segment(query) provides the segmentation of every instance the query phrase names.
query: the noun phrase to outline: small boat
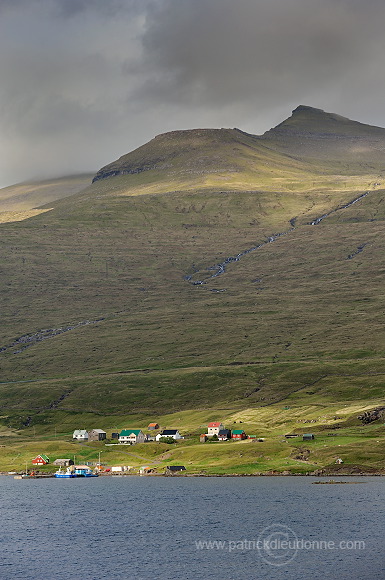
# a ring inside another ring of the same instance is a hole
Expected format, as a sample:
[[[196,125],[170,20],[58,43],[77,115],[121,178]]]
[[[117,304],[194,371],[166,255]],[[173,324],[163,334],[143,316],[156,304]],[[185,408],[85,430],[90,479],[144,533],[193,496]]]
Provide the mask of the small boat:
[[[67,478],[88,477],[98,477],[98,473],[94,473],[89,467],[85,466],[68,466],[64,472],[61,468],[54,474],[55,478]]]
[[[76,467],[75,470],[75,476],[78,477],[98,477],[98,473],[93,472],[89,467]]]
[[[33,471],[30,473],[28,473],[28,471],[27,462],[26,465],[25,472],[21,474],[14,475],[14,479],[30,479],[35,477],[35,472]]]
[[[72,467],[67,467],[67,468],[64,472],[60,467],[59,469],[54,475],[55,478],[72,478],[76,477],[76,475],[73,469],[70,468]]]

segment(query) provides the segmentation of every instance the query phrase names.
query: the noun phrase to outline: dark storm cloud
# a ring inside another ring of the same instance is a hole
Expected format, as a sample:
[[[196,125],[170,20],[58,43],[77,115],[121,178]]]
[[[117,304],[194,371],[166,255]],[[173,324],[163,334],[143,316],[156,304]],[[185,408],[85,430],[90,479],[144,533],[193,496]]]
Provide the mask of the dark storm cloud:
[[[281,103],[298,96],[311,94],[353,74],[371,58],[382,32],[385,12],[383,3],[375,2],[363,5],[353,0],[245,0],[238,2],[231,0],[192,1],[184,0],[177,2],[169,0],[158,4],[158,10],[149,16],[143,40],[147,66],[152,68],[152,75],[141,89],[142,96],[151,99],[185,100],[191,103],[222,105],[239,100],[257,105]]]
[[[323,108],[361,121],[384,126],[385,62],[385,3],[380,0],[197,0],[0,0],[0,185],[15,182],[48,171],[56,174],[96,169],[164,131],[201,126],[237,126],[249,132],[261,133],[290,115],[291,109],[301,103]]]

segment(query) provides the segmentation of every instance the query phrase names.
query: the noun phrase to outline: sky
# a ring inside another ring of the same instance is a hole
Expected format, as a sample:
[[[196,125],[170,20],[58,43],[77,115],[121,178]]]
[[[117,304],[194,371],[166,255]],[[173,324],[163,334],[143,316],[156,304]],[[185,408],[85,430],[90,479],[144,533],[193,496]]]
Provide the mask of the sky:
[[[366,123],[385,127],[385,1],[379,0],[0,0],[0,187],[32,179],[96,171],[101,167],[152,139],[157,134],[178,129],[236,127],[253,134],[261,134],[288,117],[299,104],[313,106]]]

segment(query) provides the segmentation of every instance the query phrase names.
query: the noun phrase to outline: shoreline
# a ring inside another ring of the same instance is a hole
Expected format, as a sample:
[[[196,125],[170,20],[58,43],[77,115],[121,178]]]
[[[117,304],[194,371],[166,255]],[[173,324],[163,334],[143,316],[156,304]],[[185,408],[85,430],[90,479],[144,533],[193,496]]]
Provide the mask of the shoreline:
[[[224,478],[233,477],[237,478],[242,477],[315,477],[319,478],[342,477],[381,477],[385,476],[385,472],[370,472],[348,473],[335,472],[323,473],[276,473],[268,472],[264,473],[232,474],[216,474],[194,473],[176,473],[172,474],[164,473],[149,473],[145,474],[137,473],[105,473],[101,472],[98,477],[164,477],[168,478],[173,477],[191,477],[206,478],[217,477]],[[42,479],[55,478],[55,473],[46,473],[44,474],[37,474],[23,478],[25,479]],[[25,476],[25,472],[0,472],[0,476],[17,477]]]

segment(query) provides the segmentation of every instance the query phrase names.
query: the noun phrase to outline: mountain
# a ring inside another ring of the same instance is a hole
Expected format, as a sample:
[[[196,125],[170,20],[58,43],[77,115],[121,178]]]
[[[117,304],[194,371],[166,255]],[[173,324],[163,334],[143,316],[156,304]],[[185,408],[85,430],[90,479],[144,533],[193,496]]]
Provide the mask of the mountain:
[[[47,210],[37,209],[38,207],[69,196],[80,191],[86,187],[92,178],[88,173],[83,175],[69,176],[64,177],[18,184],[0,189],[0,223],[4,223],[10,221],[20,221],[39,214]]]
[[[98,171],[93,181],[115,176],[156,172],[158,181],[160,172],[185,181],[187,175],[191,184],[200,180],[202,184],[215,174],[237,182],[238,188],[240,179],[248,186],[253,178],[265,186],[272,178],[308,177],[308,173],[335,175],[337,170],[347,175],[367,173],[384,170],[385,129],[374,127],[353,121],[344,117],[301,105],[294,110],[291,117],[261,136],[251,135],[237,129],[209,129],[172,132],[160,135],[148,143],[114,161]]]
[[[85,189],[38,207],[39,215],[1,225],[0,286],[2,321],[0,332],[0,425],[7,427],[35,426],[45,434],[60,424],[62,432],[97,421],[104,428],[143,425],[151,416],[198,434],[206,420],[242,421],[253,432],[270,431],[275,437],[289,430],[306,428],[301,422],[316,420],[319,434],[337,423],[347,436],[346,445],[361,437],[359,412],[383,405],[385,335],[382,313],[385,309],[383,289],[384,192],[383,182],[385,131],[300,105],[286,121],[259,137],[234,129],[207,129],[171,132],[158,137],[100,170]],[[372,429],[373,438],[383,436]]]
[[[385,132],[383,128],[375,127],[360,123],[332,113],[327,113],[322,110],[301,105],[294,110],[291,117],[264,134],[263,139],[268,142],[269,146],[283,153],[287,153],[309,162],[329,162],[328,172],[339,170],[345,173],[363,173],[374,171],[384,172],[384,156]]]

